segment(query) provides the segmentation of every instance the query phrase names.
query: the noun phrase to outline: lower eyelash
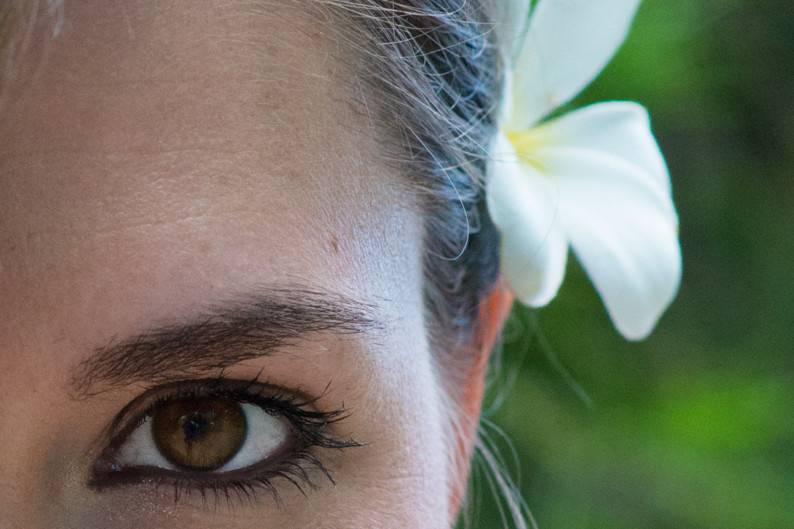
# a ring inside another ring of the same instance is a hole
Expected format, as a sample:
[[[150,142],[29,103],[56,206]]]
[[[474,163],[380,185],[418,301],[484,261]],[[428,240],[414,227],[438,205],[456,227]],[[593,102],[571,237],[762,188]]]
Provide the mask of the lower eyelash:
[[[269,494],[279,509],[283,507],[283,499],[275,481],[284,480],[292,485],[306,498],[308,489],[315,490],[320,486],[312,475],[317,473],[332,484],[336,484],[330,472],[320,460],[308,451],[293,455],[290,460],[282,462],[278,467],[261,476],[253,476],[247,479],[210,481],[199,484],[191,480],[167,479],[157,482],[157,486],[172,485],[174,490],[173,503],[177,504],[197,493],[201,496],[203,507],[208,508],[211,503],[216,510],[223,503],[231,510],[238,504],[255,506],[261,493]]]

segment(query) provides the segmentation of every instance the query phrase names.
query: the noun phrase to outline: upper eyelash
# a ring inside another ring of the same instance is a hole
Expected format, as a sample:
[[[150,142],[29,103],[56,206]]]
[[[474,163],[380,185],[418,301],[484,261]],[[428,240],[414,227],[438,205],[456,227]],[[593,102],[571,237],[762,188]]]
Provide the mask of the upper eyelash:
[[[186,380],[149,389],[120,411],[103,436],[106,440],[99,460],[108,452],[114,453],[127,439],[132,432],[165,403],[177,399],[203,396],[224,397],[240,402],[249,402],[286,418],[298,440],[291,454],[275,464],[274,468],[263,469],[260,474],[235,479],[213,478],[227,473],[209,473],[201,480],[165,474],[146,478],[157,486],[171,483],[174,487],[174,500],[178,502],[180,498],[197,490],[206,504],[208,492],[214,495],[216,506],[222,498],[229,504],[235,496],[240,501],[252,501],[259,490],[263,489],[271,495],[277,505],[282,505],[279,491],[272,481],[281,477],[296,487],[302,494],[306,495],[305,485],[315,490],[318,486],[313,480],[309,470],[316,469],[333,484],[335,483],[330,471],[312,452],[313,448],[342,449],[363,446],[358,441],[339,437],[328,430],[331,425],[348,417],[349,413],[345,408],[328,411],[317,410],[311,407],[326,394],[328,385],[320,396],[301,398],[294,392],[260,381],[261,373],[251,381],[226,379],[223,374],[213,379]],[[98,489],[108,485],[136,482],[135,478],[128,481],[116,478],[115,483],[101,483],[96,472],[88,484]],[[234,475],[240,472],[227,472]],[[146,403],[147,398],[153,399]]]

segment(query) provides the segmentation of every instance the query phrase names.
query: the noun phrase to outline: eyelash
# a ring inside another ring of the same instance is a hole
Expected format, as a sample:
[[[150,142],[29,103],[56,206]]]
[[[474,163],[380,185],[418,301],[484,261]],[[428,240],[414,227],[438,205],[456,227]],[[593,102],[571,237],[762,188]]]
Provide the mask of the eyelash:
[[[225,379],[222,373],[218,378],[183,381],[167,384],[146,391],[121,410],[103,437],[108,441],[94,465],[94,472],[88,484],[97,491],[114,486],[151,482],[158,488],[163,485],[173,485],[175,504],[195,491],[199,492],[203,501],[208,502],[208,491],[215,499],[216,506],[221,499],[230,504],[235,499],[249,504],[256,500],[261,492],[269,493],[278,506],[283,505],[279,489],[274,482],[280,478],[294,486],[306,497],[308,488],[314,491],[319,485],[312,479],[311,470],[317,471],[335,486],[331,472],[313,452],[316,448],[335,449],[355,448],[363,445],[354,440],[338,437],[328,430],[330,426],[350,416],[346,410],[319,411],[312,406],[327,392],[328,386],[319,397],[303,398],[260,380],[261,373],[251,381]],[[110,463],[129,436],[162,406],[174,400],[200,397],[228,398],[239,403],[249,403],[259,406],[267,412],[287,419],[294,439],[279,455],[241,469],[220,473],[205,472],[201,477],[186,477],[184,472],[131,467],[124,472]]]

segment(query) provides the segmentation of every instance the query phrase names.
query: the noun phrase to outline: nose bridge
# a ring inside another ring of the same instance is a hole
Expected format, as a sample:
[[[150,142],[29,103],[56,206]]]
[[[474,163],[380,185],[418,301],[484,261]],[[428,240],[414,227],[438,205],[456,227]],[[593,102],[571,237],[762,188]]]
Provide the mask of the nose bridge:
[[[42,526],[42,514],[48,509],[44,501],[48,492],[42,489],[44,485],[55,483],[49,482],[45,472],[52,432],[47,427],[50,421],[47,411],[48,405],[37,390],[37,383],[26,375],[20,365],[11,366],[4,362],[0,366],[0,529],[36,529]],[[0,350],[0,355],[9,355],[7,351]]]
[[[0,469],[2,469],[2,478],[0,484],[0,529],[14,529],[35,522],[30,519],[31,507],[38,502],[37,468],[35,463],[37,442],[32,437],[33,433],[30,428],[32,421],[27,417],[26,404],[10,391],[3,384],[0,388],[0,446]]]
[[[44,298],[34,294],[35,290],[19,287],[20,283],[8,282],[0,278],[0,400],[0,529],[63,529],[63,514],[73,510],[82,486],[84,462],[81,457],[86,445],[84,439],[85,425],[90,416],[85,414],[83,405],[76,403],[69,392],[68,375],[73,356],[68,328],[56,314],[53,303],[48,307]]]

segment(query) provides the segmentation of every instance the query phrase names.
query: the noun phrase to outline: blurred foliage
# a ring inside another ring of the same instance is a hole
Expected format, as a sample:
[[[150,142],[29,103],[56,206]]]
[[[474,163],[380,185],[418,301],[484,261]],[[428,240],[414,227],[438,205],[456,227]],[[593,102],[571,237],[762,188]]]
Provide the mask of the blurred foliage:
[[[685,276],[679,296],[650,339],[638,344],[624,342],[614,331],[595,292],[573,258],[560,296],[549,307],[535,313],[516,308],[508,327],[501,374],[493,383],[491,399],[505,398],[489,418],[511,441],[521,464],[508,465],[541,529],[794,529],[794,174],[794,5],[788,0],[645,0],[627,43],[605,72],[574,105],[613,99],[638,100],[651,110],[654,128],[670,166],[680,217]],[[472,526],[479,529],[505,528],[489,495],[484,493]],[[482,474],[474,484],[486,489]]]

